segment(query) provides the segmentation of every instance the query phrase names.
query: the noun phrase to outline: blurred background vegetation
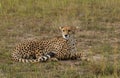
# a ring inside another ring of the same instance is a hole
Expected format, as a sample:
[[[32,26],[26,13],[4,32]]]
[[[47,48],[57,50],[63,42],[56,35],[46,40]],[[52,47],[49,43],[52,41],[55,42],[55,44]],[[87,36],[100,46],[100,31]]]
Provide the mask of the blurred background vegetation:
[[[0,63],[0,78],[119,78],[120,76],[120,21],[120,0],[0,0]],[[52,37],[57,35],[61,35],[58,28],[60,26],[65,26],[63,25],[77,26],[81,27],[80,28],[76,35],[78,42],[78,51],[81,52],[85,53],[89,56],[88,57],[92,59],[92,62],[76,61],[72,61],[68,60],[68,61],[51,62],[36,64],[26,64],[13,62],[10,55],[14,46],[19,42],[30,38],[39,38],[39,39]]]

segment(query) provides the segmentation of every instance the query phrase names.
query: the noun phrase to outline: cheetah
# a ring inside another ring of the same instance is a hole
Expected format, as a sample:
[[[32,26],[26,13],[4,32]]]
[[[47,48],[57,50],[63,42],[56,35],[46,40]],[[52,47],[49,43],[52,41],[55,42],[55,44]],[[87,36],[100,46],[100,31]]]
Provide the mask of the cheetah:
[[[15,61],[26,63],[30,62],[31,63],[42,62],[46,62],[48,60],[57,60],[55,61],[59,60],[74,59],[81,58],[82,54],[78,52],[77,51],[76,44],[75,33],[77,29],[77,27],[71,26],[63,26],[58,28],[61,30],[62,34],[62,36],[55,37],[50,39],[38,40],[28,40],[24,41],[19,44],[13,49],[12,58]]]

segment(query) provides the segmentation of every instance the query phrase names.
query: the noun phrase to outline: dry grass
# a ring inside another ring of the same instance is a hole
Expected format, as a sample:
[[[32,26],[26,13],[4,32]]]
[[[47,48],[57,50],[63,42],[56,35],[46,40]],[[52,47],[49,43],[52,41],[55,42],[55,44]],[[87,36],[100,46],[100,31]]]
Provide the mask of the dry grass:
[[[0,78],[119,78],[120,76],[120,46],[120,11],[120,1],[118,0],[0,0],[0,63]],[[10,55],[14,46],[19,42],[25,39],[32,38],[39,38],[41,39],[55,36],[59,34],[60,35],[58,28],[58,26],[62,26],[65,25],[79,26],[80,28],[77,34],[78,46],[78,51],[86,53],[92,60],[91,62],[79,61],[69,61],[71,60],[66,61],[52,62],[36,64],[29,64],[17,63],[12,61]]]

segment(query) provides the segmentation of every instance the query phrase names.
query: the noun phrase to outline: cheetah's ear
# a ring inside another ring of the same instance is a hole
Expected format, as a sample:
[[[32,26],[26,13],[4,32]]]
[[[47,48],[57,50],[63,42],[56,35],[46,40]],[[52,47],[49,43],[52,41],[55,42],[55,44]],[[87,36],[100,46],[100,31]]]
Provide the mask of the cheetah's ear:
[[[76,29],[79,29],[81,27],[77,26],[76,25]]]
[[[59,27],[60,31],[63,27],[61,27],[63,26]]]
[[[72,27],[74,30],[78,30],[80,28],[78,26],[74,26]]]
[[[82,29],[78,26],[76,26],[76,32],[82,31]]]

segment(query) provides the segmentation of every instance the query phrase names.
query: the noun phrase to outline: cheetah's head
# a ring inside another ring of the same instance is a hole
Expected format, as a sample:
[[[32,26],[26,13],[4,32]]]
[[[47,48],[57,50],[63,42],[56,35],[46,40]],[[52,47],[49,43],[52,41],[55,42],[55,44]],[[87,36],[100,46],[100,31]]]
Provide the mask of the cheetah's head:
[[[61,26],[63,27],[59,27],[62,32],[62,34],[63,38],[68,39],[74,36],[75,32],[77,28],[78,27],[70,26]]]

